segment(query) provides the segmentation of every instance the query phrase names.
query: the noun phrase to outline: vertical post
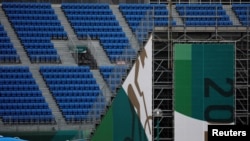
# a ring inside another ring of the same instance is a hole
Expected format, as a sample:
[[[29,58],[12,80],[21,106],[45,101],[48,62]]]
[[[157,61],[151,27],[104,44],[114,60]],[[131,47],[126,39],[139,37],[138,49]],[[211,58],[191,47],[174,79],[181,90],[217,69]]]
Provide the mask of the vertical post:
[[[160,135],[159,129],[160,119],[161,118],[157,117],[157,128],[156,126],[157,130],[157,141],[159,141],[159,133]]]
[[[172,47],[171,42],[172,38],[171,36],[172,28],[172,0],[168,0],[168,68],[172,68]]]
[[[156,128],[156,132],[157,136],[156,134],[156,140],[159,141],[160,135],[160,119],[163,115],[162,110],[157,108],[153,110],[153,116],[154,118],[153,119],[157,118],[155,119],[157,119]],[[155,136],[154,137],[155,139]]]

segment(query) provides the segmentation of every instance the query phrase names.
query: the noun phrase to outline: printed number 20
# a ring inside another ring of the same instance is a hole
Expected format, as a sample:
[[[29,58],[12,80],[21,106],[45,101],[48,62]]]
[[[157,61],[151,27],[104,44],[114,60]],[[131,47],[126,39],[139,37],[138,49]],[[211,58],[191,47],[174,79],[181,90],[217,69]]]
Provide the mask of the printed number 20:
[[[205,116],[205,120],[209,122],[219,122],[228,123],[233,121],[233,106],[231,105],[223,105],[217,104],[219,105],[210,105],[207,107],[206,107],[204,115]],[[227,77],[226,81],[230,86],[231,87],[228,91],[224,90],[219,86],[212,80],[208,78],[205,78],[205,81],[204,86],[205,84],[204,94],[206,98],[210,97],[210,87],[217,91],[219,94],[225,97],[229,97],[233,95],[233,80],[228,78]],[[231,115],[229,117],[221,118],[214,118],[210,116],[210,113],[213,111],[226,111],[230,112]]]

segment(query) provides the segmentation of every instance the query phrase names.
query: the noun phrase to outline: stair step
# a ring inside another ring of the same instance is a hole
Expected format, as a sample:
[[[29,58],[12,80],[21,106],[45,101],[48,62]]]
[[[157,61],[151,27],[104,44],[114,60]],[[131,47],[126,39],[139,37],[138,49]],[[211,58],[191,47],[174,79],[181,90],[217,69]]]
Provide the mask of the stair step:
[[[133,37],[134,35],[131,30],[129,26],[119,10],[118,6],[116,5],[110,5],[110,7],[116,18],[119,23],[119,24],[122,28],[125,33],[126,37],[128,38],[130,43],[133,49],[134,48],[137,52],[140,48],[139,44],[135,37]]]

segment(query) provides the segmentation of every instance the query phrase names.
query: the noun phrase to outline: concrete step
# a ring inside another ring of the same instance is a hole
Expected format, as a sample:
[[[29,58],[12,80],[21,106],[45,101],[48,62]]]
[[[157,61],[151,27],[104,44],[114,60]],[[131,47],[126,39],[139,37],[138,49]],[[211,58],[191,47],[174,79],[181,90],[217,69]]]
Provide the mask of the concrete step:
[[[52,111],[52,113],[55,117],[56,121],[58,121],[58,119],[61,119],[61,121],[64,125],[65,124],[67,123],[65,122],[61,112],[60,111],[59,107],[58,107],[56,102],[55,101],[46,84],[40,72],[39,73],[39,68],[41,68],[37,65],[32,65],[34,66],[30,66],[30,70],[33,76],[33,77],[38,85],[40,90],[41,90],[44,97],[49,106]]]
[[[58,18],[61,22],[61,25],[65,28],[63,29],[67,32],[68,36],[73,36],[73,35],[75,36],[74,30],[72,28],[65,15],[60,6],[55,6],[57,5],[51,7],[54,9],[55,13],[58,17]]]
[[[75,60],[72,55],[68,47],[68,41],[60,40],[52,40],[53,43],[55,48],[56,48],[59,55],[60,55],[61,63],[63,65],[75,65],[73,66],[77,65]]]
[[[20,57],[21,63],[24,65],[30,65],[31,63],[23,47],[20,42],[20,40],[19,40],[10,23],[3,10],[1,6],[0,8],[0,14],[1,16],[0,21],[4,28],[7,33],[7,34],[10,39],[10,40],[13,44],[14,48],[16,48],[17,52],[17,53]]]
[[[117,20],[118,21],[120,26],[121,26],[123,31],[124,31],[126,35],[129,40],[130,43],[132,47],[133,48],[137,51],[140,50],[140,46],[134,34],[127,23],[120,11],[119,8],[119,6],[117,5],[110,5],[110,7]]]
[[[239,20],[232,9],[232,6],[230,5],[223,5],[223,9],[227,12],[225,13],[230,16],[230,20],[231,20],[234,26],[241,26],[241,24]]]

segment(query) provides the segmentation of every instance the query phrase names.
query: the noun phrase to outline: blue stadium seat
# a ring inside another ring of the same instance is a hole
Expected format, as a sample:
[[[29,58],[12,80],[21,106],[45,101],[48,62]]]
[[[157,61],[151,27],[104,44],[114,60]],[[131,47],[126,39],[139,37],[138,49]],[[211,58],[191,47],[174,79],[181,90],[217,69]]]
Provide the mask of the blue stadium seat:
[[[246,3],[239,4],[233,3],[232,5],[232,9],[236,15],[239,20],[241,24],[241,25],[245,26],[249,26],[250,25],[249,18],[246,17],[249,17],[250,13],[249,10],[250,12],[250,4],[246,4]]]
[[[227,15],[225,10],[223,9],[222,4],[176,4],[176,9],[179,14],[183,20],[185,25],[188,26],[206,26],[204,27],[211,26],[232,26],[232,20],[231,22],[228,15]]]
[[[49,89],[56,101],[62,111],[64,117],[67,122],[77,122],[87,120],[84,118],[79,118],[83,115],[87,115],[88,111],[96,101],[97,97],[102,97],[102,94],[98,84],[97,84],[95,79],[92,74],[89,66],[41,66],[40,71]]]
[[[50,3],[21,3],[15,4],[12,2],[4,2],[3,9],[10,21],[21,42],[25,49],[46,48],[50,48],[54,49],[54,45],[51,43],[51,39],[67,39],[67,34],[64,29],[57,17],[55,13],[53,8],[51,7]],[[56,57],[57,53],[55,54],[50,52],[45,56],[41,56],[41,54],[35,54],[31,52],[27,52],[28,55],[32,63],[42,62],[55,63],[60,63],[60,57]]]
[[[27,66],[0,66],[0,104],[0,118],[2,118],[4,123],[14,122],[18,124],[27,123],[33,123],[34,119],[38,123],[54,123],[55,121],[51,111],[48,106],[40,90]],[[49,118],[43,119],[39,117],[47,116]]]

